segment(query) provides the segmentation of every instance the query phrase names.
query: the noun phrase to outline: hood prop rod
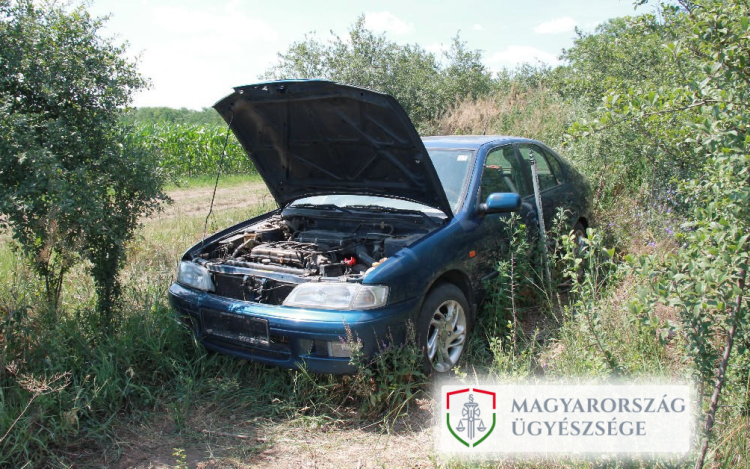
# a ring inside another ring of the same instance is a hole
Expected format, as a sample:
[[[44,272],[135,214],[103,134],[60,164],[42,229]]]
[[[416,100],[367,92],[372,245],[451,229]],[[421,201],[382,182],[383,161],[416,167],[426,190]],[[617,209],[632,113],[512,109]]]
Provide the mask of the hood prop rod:
[[[226,154],[226,149],[233,119],[234,115],[234,112],[232,108],[229,122],[227,128],[224,142],[218,166],[216,178],[209,209],[205,222],[203,235],[201,243],[201,251],[204,247],[205,239],[206,238],[207,226],[210,217],[212,213],[215,197],[220,176]]]

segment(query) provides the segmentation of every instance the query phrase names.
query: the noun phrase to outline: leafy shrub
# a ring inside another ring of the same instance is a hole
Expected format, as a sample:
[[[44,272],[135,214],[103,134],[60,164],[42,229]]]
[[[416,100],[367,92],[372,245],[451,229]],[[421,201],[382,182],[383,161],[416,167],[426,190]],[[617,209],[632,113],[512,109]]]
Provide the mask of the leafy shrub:
[[[383,34],[378,34],[366,28],[363,15],[350,27],[347,37],[334,36],[327,42],[320,41],[314,34],[307,35],[305,40],[293,43],[286,52],[279,54],[277,63],[267,71],[266,77],[273,79],[287,79],[310,78],[326,79],[387,93],[396,98],[419,130],[427,130],[429,122],[436,118],[453,103],[468,96],[474,98],[488,94],[492,88],[492,73],[481,63],[481,52],[467,49],[465,44],[457,35],[453,40],[450,49],[444,54],[443,61],[417,44],[403,45],[391,41]]]
[[[161,190],[163,179],[155,164],[155,158],[119,125],[120,109],[128,104],[133,93],[145,87],[146,83],[125,55],[125,49],[101,37],[102,20],[92,18],[82,6],[69,11],[54,3],[0,1],[0,58],[4,76],[0,83],[0,183],[0,226],[9,226],[27,260],[44,279],[51,311],[56,310],[63,276],[79,259],[89,260],[96,287],[98,309],[105,327],[109,324],[114,303],[119,294],[118,273],[124,259],[124,243],[132,237],[138,218],[151,213],[165,196]]]

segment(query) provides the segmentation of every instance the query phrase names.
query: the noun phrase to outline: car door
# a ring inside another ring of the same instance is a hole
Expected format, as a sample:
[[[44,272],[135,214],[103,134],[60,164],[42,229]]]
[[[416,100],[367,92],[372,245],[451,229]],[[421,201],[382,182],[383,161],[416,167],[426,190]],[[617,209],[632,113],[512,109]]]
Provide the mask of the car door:
[[[524,166],[512,144],[506,144],[492,149],[488,151],[484,160],[477,198],[477,203],[483,203],[491,193],[518,193],[522,200],[532,194],[529,182],[524,174]],[[486,280],[497,274],[496,268],[499,261],[507,258],[508,250],[507,221],[511,214],[488,214],[484,216],[480,226],[479,247],[478,251],[481,255],[479,262],[482,278]],[[527,224],[536,217],[536,212],[532,205],[526,203],[521,206],[520,214],[523,222]]]
[[[529,185],[532,189],[530,193],[523,198],[523,205],[533,210],[532,223],[538,226],[538,221],[535,217],[536,207],[533,191],[531,165],[530,161],[532,153],[537,164],[538,178],[544,216],[545,227],[549,229],[558,209],[566,206],[566,201],[569,195],[565,192],[564,176],[561,166],[554,156],[540,146],[529,143],[517,144],[517,148],[522,161],[523,171]]]

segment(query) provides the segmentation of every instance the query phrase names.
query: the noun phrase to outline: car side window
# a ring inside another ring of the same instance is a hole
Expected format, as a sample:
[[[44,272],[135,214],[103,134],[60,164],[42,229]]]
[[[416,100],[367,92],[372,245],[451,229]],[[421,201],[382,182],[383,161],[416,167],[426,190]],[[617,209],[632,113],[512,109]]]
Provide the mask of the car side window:
[[[551,165],[545,152],[540,148],[534,145],[522,144],[519,148],[525,168],[528,173],[531,181],[530,157],[532,150],[536,161],[539,183],[541,191],[557,186],[560,182]],[[559,174],[559,166],[555,160],[555,164]]]
[[[564,173],[557,157],[555,154],[547,150],[543,150],[552,173],[555,175],[558,184],[561,184],[565,182]]]
[[[511,144],[491,150],[487,155],[485,160],[480,188],[481,188],[480,197],[483,199],[493,193],[503,193],[512,192],[523,196],[525,189],[520,172],[514,150]]]

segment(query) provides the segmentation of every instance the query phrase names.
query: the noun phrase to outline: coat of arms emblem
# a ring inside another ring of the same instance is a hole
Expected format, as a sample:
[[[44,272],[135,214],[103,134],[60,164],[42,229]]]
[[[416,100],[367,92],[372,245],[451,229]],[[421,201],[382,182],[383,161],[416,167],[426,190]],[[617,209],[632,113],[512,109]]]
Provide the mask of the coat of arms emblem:
[[[448,392],[446,396],[447,416],[447,424],[451,434],[460,442],[470,448],[476,447],[486,439],[494,430],[496,423],[496,393],[475,388],[468,388],[460,390]],[[451,422],[451,397],[453,397],[454,409],[459,410],[456,404],[460,405],[460,417],[455,417]],[[480,402],[475,401],[475,393],[478,398],[482,398]]]

